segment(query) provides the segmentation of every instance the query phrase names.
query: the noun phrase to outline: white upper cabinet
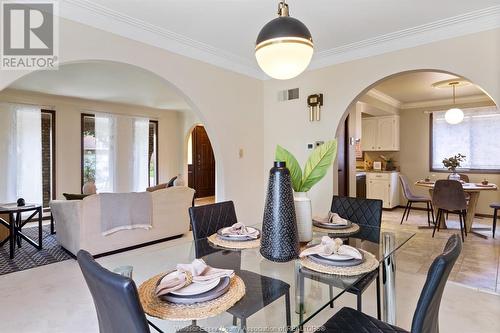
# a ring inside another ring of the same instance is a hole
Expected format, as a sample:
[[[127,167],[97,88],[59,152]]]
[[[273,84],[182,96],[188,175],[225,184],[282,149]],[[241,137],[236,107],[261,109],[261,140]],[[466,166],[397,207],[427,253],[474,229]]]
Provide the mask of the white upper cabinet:
[[[400,141],[399,116],[386,116],[380,117],[363,118],[362,123],[362,136],[361,138],[362,150],[367,151],[398,151],[400,148]]]

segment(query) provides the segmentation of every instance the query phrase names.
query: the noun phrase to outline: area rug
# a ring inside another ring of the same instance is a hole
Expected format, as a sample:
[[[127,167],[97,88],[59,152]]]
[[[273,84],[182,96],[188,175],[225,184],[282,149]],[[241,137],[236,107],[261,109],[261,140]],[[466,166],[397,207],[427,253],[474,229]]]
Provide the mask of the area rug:
[[[50,235],[50,226],[43,226],[43,250],[38,250],[25,241],[23,241],[21,249],[16,246],[15,257],[12,261],[9,257],[9,241],[0,248],[0,275],[2,275],[24,270],[71,259],[70,255],[65,252],[57,242],[55,235]],[[23,233],[34,240],[38,239],[38,227],[31,227],[29,228],[23,228]]]

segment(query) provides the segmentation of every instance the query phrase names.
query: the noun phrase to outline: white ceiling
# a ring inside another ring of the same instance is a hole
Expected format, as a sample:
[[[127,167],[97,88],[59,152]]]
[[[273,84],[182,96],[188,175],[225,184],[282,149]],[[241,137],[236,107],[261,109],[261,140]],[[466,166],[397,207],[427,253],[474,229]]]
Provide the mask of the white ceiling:
[[[452,97],[452,88],[436,88],[431,85],[440,81],[458,78],[459,77],[445,73],[433,72],[414,72],[398,75],[383,81],[373,88],[395,99],[401,103],[412,103],[426,101],[447,100]],[[485,96],[484,92],[476,85],[471,84],[469,85],[456,88],[456,94],[457,98],[461,98],[473,96]]]
[[[162,109],[176,110],[180,111],[189,110],[188,104],[167,82],[155,75],[139,68],[124,64],[109,62],[88,62],[86,63],[62,65],[56,71],[38,71],[24,76],[12,84],[9,88],[63,96],[143,106]]]
[[[61,3],[61,16],[161,47],[246,74],[262,77],[254,58],[254,42],[259,31],[266,22],[276,17],[278,0],[67,0]],[[316,51],[312,66],[313,68],[408,47],[500,26],[500,0],[299,0],[289,0],[291,15],[303,21],[309,28],[313,36]]]

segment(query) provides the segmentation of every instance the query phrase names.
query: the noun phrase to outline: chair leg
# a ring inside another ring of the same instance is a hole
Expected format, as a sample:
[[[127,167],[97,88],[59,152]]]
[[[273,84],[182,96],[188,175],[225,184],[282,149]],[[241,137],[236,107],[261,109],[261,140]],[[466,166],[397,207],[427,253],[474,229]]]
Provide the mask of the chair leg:
[[[150,321],[148,320],[147,319],[148,324],[156,330],[156,331],[160,333],[165,333]]]
[[[247,329],[246,318],[241,318],[241,328],[244,333],[248,332],[247,331]]]
[[[233,326],[237,326],[237,317],[235,316],[233,316],[232,324]]]
[[[430,204],[431,215],[432,219],[432,223],[435,224],[436,222],[436,220],[434,214],[434,208],[432,204],[432,202],[428,203]]]
[[[410,200],[408,210],[406,217],[406,221],[407,221],[412,207],[412,203]]]
[[[286,314],[286,318],[287,332],[291,332],[291,321],[290,302],[290,298],[289,291],[287,291],[285,295]]]
[[[380,281],[380,274],[378,274],[376,278],[376,290],[377,296],[376,294],[377,302],[377,319],[380,320],[381,320],[381,300]]]
[[[357,294],[357,311],[362,312],[362,294],[361,292]]]
[[[464,232],[466,237],[468,236],[467,234],[466,219],[466,210],[465,210],[462,212],[463,216]]]
[[[460,227],[461,237],[463,242],[465,241],[464,236],[463,226],[462,217],[462,212],[459,212],[459,219]]]
[[[492,235],[494,239],[495,237],[496,225],[497,221],[497,217],[498,209],[495,208],[494,211],[493,222]]]
[[[407,201],[407,204],[406,204],[404,212],[402,216],[400,224],[402,224],[404,220],[406,214],[410,203],[411,202]]]
[[[429,228],[431,224],[430,223],[430,213],[429,202],[426,202],[427,212],[427,216],[428,224]]]
[[[442,214],[442,210],[440,209],[438,209],[437,213],[436,222],[433,229],[432,237],[434,238],[436,230],[438,227],[440,223],[440,219]]]
[[[334,307],[333,296],[333,288],[330,284],[329,289],[329,296],[331,301],[329,306],[331,307],[329,308],[333,308]]]

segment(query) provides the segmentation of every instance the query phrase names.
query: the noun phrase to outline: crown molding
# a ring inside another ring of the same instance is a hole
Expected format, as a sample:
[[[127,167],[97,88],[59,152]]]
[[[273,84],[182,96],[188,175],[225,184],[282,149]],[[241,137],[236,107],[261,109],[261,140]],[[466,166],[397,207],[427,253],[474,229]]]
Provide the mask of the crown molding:
[[[444,99],[405,103],[401,103],[400,109],[430,108],[435,107],[446,106],[450,106],[454,105],[452,98]],[[455,104],[460,105],[470,104],[477,103],[491,103],[491,105],[495,105],[493,101],[485,94],[479,94],[481,95],[476,95],[461,97],[456,98]]]
[[[259,68],[255,60],[242,57],[171,31],[86,0],[66,0],[60,2],[60,15],[65,18],[151,45],[232,71],[262,80],[269,79]],[[308,70],[321,68],[341,63],[382,54],[460,36],[493,29],[500,27],[500,5],[494,6],[383,35],[315,53]]]
[[[365,94],[367,95],[395,108],[401,108],[402,103],[398,100],[376,89],[371,89]]]
[[[312,62],[309,69],[316,69],[354,60],[369,57],[439,41],[470,34],[493,29],[500,27],[500,4],[490,7],[455,16],[410,28],[367,39],[328,50],[317,52],[313,58]]]
[[[109,8],[97,4],[87,0],[66,0],[60,2],[60,16],[87,25],[147,44],[151,45],[191,58],[204,62],[235,72],[259,79],[263,79],[267,78],[263,72],[257,67],[256,61],[250,60],[207,44],[195,40],[163,28],[124,14]]]

